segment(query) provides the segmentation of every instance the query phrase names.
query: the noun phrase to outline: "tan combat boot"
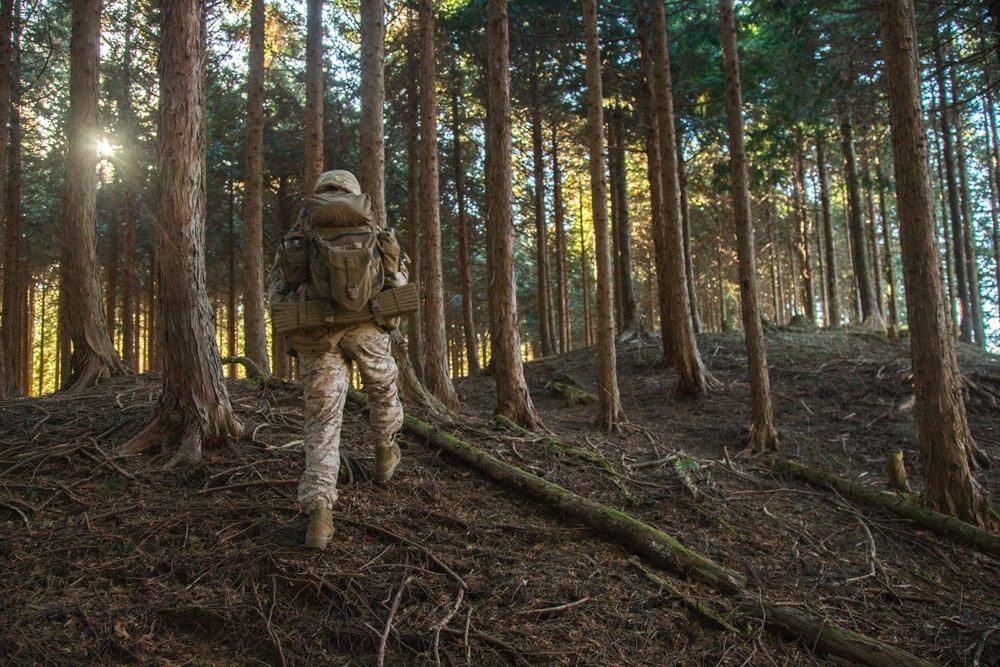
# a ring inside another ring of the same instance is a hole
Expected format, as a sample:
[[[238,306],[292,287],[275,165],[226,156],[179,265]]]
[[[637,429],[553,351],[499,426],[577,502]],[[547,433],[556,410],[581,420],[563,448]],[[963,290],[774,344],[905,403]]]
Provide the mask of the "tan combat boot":
[[[313,509],[309,516],[307,530],[305,538],[305,546],[312,548],[323,549],[327,546],[331,539],[334,531],[333,526],[333,514],[332,509],[323,507],[318,507]]]
[[[401,451],[397,444],[390,442],[389,443],[381,442],[376,444],[375,449],[375,476],[379,481],[386,482],[390,480],[396,468],[399,464],[401,460]]]

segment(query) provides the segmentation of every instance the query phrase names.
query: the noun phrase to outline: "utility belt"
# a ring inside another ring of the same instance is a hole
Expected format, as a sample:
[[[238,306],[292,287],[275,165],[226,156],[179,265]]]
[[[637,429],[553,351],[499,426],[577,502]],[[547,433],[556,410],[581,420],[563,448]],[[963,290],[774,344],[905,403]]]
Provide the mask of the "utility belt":
[[[374,322],[387,330],[394,328],[391,318],[416,311],[419,306],[419,295],[417,283],[411,283],[398,287],[385,289],[372,297],[366,305],[357,311],[346,311],[325,299],[306,299],[306,289],[300,288],[297,299],[272,303],[271,308],[272,323],[274,334],[283,335],[298,331],[304,331],[321,328],[339,329],[369,322]]]

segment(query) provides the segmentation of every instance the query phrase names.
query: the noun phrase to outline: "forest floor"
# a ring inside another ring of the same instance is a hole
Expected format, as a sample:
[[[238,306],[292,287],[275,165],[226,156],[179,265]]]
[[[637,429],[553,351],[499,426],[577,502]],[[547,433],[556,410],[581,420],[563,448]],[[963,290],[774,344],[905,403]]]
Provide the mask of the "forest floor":
[[[77,397],[57,395],[0,402],[0,664],[13,665],[147,664],[152,665],[845,665],[851,662],[814,652],[815,644],[777,637],[760,620],[703,583],[649,565],[617,542],[535,499],[526,498],[409,434],[402,438],[404,462],[389,486],[373,482],[365,415],[348,411],[342,449],[352,464],[342,472],[334,542],[323,552],[302,547],[305,519],[294,500],[301,466],[301,395],[293,386],[267,390],[241,379],[228,382],[235,408],[247,428],[241,441],[209,451],[199,467],[164,472],[165,455],[112,458],[115,447],[140,430],[154,409],[160,378],[149,374],[115,380]],[[595,405],[569,405],[551,387],[565,381],[596,392],[596,361],[593,347],[525,365],[531,396],[553,438],[608,458],[611,473],[532,436],[514,435],[490,418],[495,393],[489,376],[456,380],[465,407],[457,418],[436,425],[493,456],[644,521],[746,578],[748,589],[768,600],[877,639],[939,665],[1000,665],[1000,562],[882,510],[775,472],[764,462],[741,453],[750,413],[745,356],[738,332],[699,336],[703,359],[722,387],[705,401],[672,397],[673,372],[659,370],[659,345],[620,346],[618,368],[623,406],[631,425],[619,436],[593,430]],[[784,455],[876,489],[886,489],[885,452],[902,447],[913,490],[921,489],[907,341],[886,341],[861,332],[768,331],[767,344],[777,423]],[[961,369],[981,388],[968,399],[970,426],[980,446],[1000,460],[1000,413],[990,396],[1000,378],[1000,358],[964,348],[959,351]],[[975,472],[995,507],[1000,507],[1000,469]],[[708,615],[692,611],[692,601],[716,610]]]

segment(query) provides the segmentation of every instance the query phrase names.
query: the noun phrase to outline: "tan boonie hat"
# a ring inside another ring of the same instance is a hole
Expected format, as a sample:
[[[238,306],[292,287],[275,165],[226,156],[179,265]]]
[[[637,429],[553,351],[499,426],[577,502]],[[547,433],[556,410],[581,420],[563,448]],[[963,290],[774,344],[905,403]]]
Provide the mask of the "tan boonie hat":
[[[339,189],[354,195],[361,195],[361,190],[357,179],[351,172],[344,170],[334,170],[325,172],[318,177],[316,184],[314,188],[314,193],[319,193],[334,189]]]

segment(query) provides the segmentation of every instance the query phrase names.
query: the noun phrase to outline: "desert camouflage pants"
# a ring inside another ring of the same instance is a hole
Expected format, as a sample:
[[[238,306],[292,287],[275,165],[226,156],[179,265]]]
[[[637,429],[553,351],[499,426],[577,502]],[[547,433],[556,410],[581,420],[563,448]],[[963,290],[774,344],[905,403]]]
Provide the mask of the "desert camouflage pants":
[[[339,448],[344,406],[350,383],[350,361],[356,361],[370,402],[370,419],[377,441],[391,441],[402,425],[403,411],[396,389],[397,368],[391,353],[390,336],[373,324],[369,323],[334,332],[322,330],[294,334],[289,341],[299,354],[301,379],[304,385],[305,421],[304,439],[305,469],[298,490],[298,500],[307,512],[318,506],[332,507],[337,499],[336,485],[340,464]]]

